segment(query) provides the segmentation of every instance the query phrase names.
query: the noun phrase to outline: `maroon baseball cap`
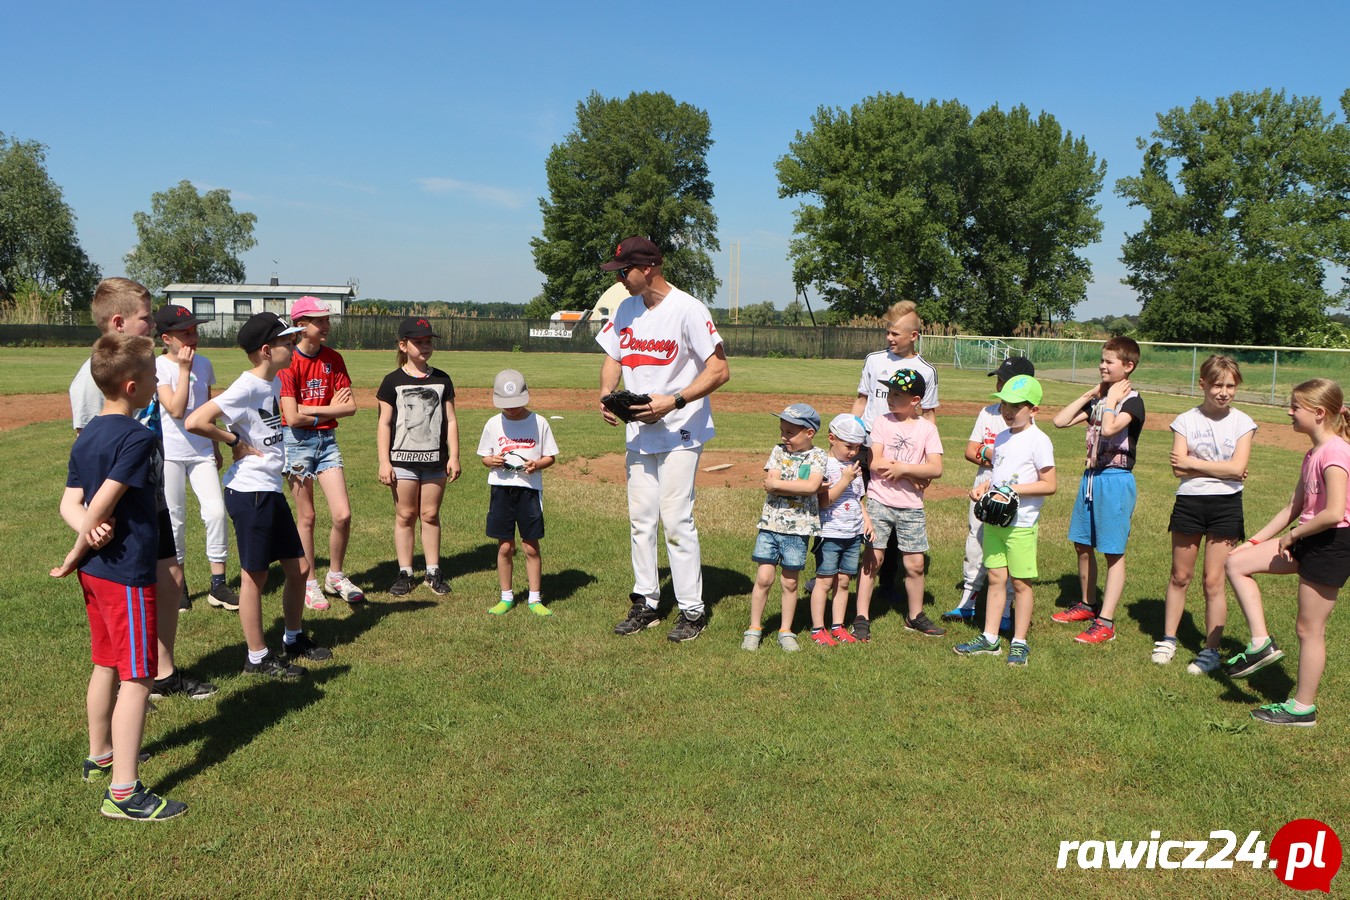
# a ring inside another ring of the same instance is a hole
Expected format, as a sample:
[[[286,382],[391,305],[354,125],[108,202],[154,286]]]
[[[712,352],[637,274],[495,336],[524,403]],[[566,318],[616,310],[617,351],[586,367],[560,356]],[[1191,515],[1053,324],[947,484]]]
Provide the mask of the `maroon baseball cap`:
[[[663,258],[659,248],[650,240],[644,237],[634,236],[625,239],[616,247],[614,257],[611,261],[602,264],[600,268],[605,271],[612,271],[631,266],[654,266],[662,264]]]

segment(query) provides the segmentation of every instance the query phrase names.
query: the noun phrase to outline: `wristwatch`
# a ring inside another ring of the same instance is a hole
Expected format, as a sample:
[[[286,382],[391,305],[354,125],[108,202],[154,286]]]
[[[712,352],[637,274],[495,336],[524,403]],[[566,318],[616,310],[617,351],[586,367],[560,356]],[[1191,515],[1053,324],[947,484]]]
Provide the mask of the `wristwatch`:
[[[674,395],[674,408],[678,410],[685,408],[687,402],[680,392],[676,392]]]

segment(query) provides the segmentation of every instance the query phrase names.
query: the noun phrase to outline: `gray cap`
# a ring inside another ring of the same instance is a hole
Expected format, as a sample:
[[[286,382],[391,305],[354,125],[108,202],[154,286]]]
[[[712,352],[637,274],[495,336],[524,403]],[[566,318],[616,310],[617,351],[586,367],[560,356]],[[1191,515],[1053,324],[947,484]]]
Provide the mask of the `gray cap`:
[[[810,405],[803,403],[796,403],[790,405],[781,413],[776,416],[784,421],[818,431],[820,426],[820,416]]]
[[[840,414],[830,421],[829,432],[846,443],[864,443],[867,435],[867,430],[860,418],[851,414]]]
[[[518,370],[509,369],[499,372],[494,380],[493,395],[494,406],[503,409],[517,408],[528,405],[530,398],[524,376]]]

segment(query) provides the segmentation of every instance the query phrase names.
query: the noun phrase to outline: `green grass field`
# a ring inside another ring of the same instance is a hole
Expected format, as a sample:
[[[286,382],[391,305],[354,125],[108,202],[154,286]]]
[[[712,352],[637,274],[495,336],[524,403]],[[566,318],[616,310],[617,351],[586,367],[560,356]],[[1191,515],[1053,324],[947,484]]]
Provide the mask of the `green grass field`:
[[[1171,555],[1166,527],[1174,481],[1167,466],[1168,434],[1146,431],[1138,469],[1140,495],[1116,642],[1085,648],[1048,615],[1075,592],[1073,548],[1064,539],[1082,451],[1082,430],[1053,431],[1062,485],[1044,511],[1031,667],[1015,672],[994,658],[958,659],[949,648],[972,633],[958,625],[940,640],[906,633],[887,596],[876,601],[872,644],[784,655],[771,645],[752,655],[739,650],[754,566],[748,559],[762,494],[754,489],[702,490],[697,503],[712,624],[696,643],[670,645],[663,626],[636,637],[613,636],[631,585],[623,484],[584,484],[546,473],[545,593],[556,616],[485,615],[496,596],[495,545],[481,535],[488,488],[472,452],[488,410],[460,411],[466,476],[446,492],[442,554],[456,593],[392,599],[392,502],[375,478],[374,413],[364,410],[341,430],[355,519],[347,572],[371,591],[365,607],[308,614],[307,625],[336,655],[299,684],[264,683],[242,677],[243,640],[233,614],[208,608],[200,522],[189,518],[189,579],[199,602],[180,624],[179,663],[222,689],[208,701],[164,700],[147,721],[145,783],[192,806],[187,818],[155,827],[106,821],[95,814],[102,789],[81,783],[89,639],[75,583],[46,577],[71,540],[56,512],[71,438],[67,420],[0,431],[0,489],[11,510],[0,522],[3,597],[0,771],[10,799],[0,807],[0,873],[6,897],[147,895],[249,897],[271,892],[341,896],[1021,896],[1025,897],[1272,896],[1281,891],[1270,871],[1057,871],[1060,840],[1202,839],[1219,828],[1269,839],[1289,819],[1317,817],[1350,837],[1347,637],[1334,619],[1317,729],[1271,729],[1247,718],[1252,705],[1287,698],[1295,675],[1294,581],[1266,580],[1268,619],[1289,657],[1245,683],[1187,676],[1185,665],[1201,645],[1198,582],[1172,666],[1151,664]],[[534,388],[596,386],[597,356],[440,352],[434,359],[464,391],[487,390],[500,367],[521,367]],[[842,411],[854,395],[857,362],[735,359],[729,392],[838,393]],[[951,607],[960,574],[966,503],[955,497],[930,503],[930,616]],[[0,395],[48,392],[57,406],[84,349],[0,351]],[[1252,532],[1288,498],[1301,452],[1257,446],[1246,493]],[[619,452],[622,438],[593,414],[567,411],[553,424],[564,458]],[[716,448],[768,452],[778,432],[769,410],[718,414]],[[950,483],[968,485],[973,470],[960,456],[971,421],[939,415]],[[941,369],[943,401],[982,401],[991,386],[982,373]],[[347,353],[355,383],[371,389],[394,364],[388,351]],[[224,384],[241,368],[237,351],[208,351]],[[263,601],[271,642],[281,640],[276,590]],[[1182,398],[1148,395],[1149,412],[1177,412],[1191,405]],[[1082,387],[1047,384],[1047,411],[1069,401]],[[1280,410],[1246,407],[1267,428],[1288,428]],[[1248,636],[1233,602],[1230,645]]]

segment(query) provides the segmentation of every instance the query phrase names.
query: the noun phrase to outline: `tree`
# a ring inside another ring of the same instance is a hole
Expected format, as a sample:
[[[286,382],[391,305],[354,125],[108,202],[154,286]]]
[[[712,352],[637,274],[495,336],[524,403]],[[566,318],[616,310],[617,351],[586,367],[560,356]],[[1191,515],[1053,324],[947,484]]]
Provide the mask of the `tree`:
[[[1083,141],[1063,132],[1054,117],[1045,112],[1033,119],[1024,106],[1004,113],[994,106],[973,120],[967,108],[954,100],[921,104],[902,95],[879,94],[847,110],[820,107],[807,134],[799,133],[777,165],[781,196],[811,198],[797,209],[791,252],[797,286],[813,285],[832,309],[853,316],[875,316],[900,299],[914,300],[927,321],[957,322],[970,328],[1008,334],[1018,323],[1066,316],[1084,295],[1090,267],[1075,251],[1099,237],[1101,227],[1094,200],[1106,173]]]
[[[808,311],[800,299],[795,299],[785,306],[781,314],[782,324],[790,326],[801,326],[809,323]]]
[[[1322,325],[1327,305],[1347,299],[1347,284],[1333,297],[1324,287],[1328,264],[1344,270],[1350,262],[1350,127],[1323,112],[1321,99],[1292,97],[1267,89],[1257,93],[1235,93],[1212,103],[1198,99],[1188,110],[1178,107],[1158,116],[1152,142],[1137,141],[1145,156],[1139,176],[1119,179],[1116,192],[1149,214],[1143,228],[1125,239],[1122,260],[1130,271],[1124,282],[1139,292],[1143,305],[1140,325],[1149,336],[1163,341],[1282,345]],[[1341,98],[1343,115],[1350,119],[1349,90]]]
[[[625,99],[607,99],[594,92],[577,107],[577,127],[550,151],[546,164],[550,199],[539,199],[543,218],[542,236],[531,241],[536,266],[546,280],[539,298],[550,309],[589,309],[614,278],[597,267],[612,257],[618,241],[630,235],[646,235],[663,250],[665,277],[701,299],[710,302],[719,285],[709,252],[719,250],[706,155],[712,144],[708,113],[687,104],[678,103],[665,93],[632,93]]]
[[[778,313],[772,301],[763,301],[762,303],[743,306],[739,311],[739,319],[741,324],[764,326],[776,325],[778,320]]]
[[[139,243],[125,258],[128,275],[141,282],[154,294],[170,283],[241,283],[245,277],[245,268],[238,255],[257,245],[252,235],[257,218],[251,213],[234,211],[228,189],[215,189],[201,195],[191,181],[183,180],[173,188],[151,195],[152,213],[136,212],[134,217]]]
[[[87,307],[99,279],[99,269],[88,257],[77,240],[75,215],[63,198],[62,191],[50,178],[45,168],[45,146],[37,142],[12,140],[0,132],[0,295],[13,295],[25,284],[27,293],[36,290],[44,294],[62,290],[73,307]]]

